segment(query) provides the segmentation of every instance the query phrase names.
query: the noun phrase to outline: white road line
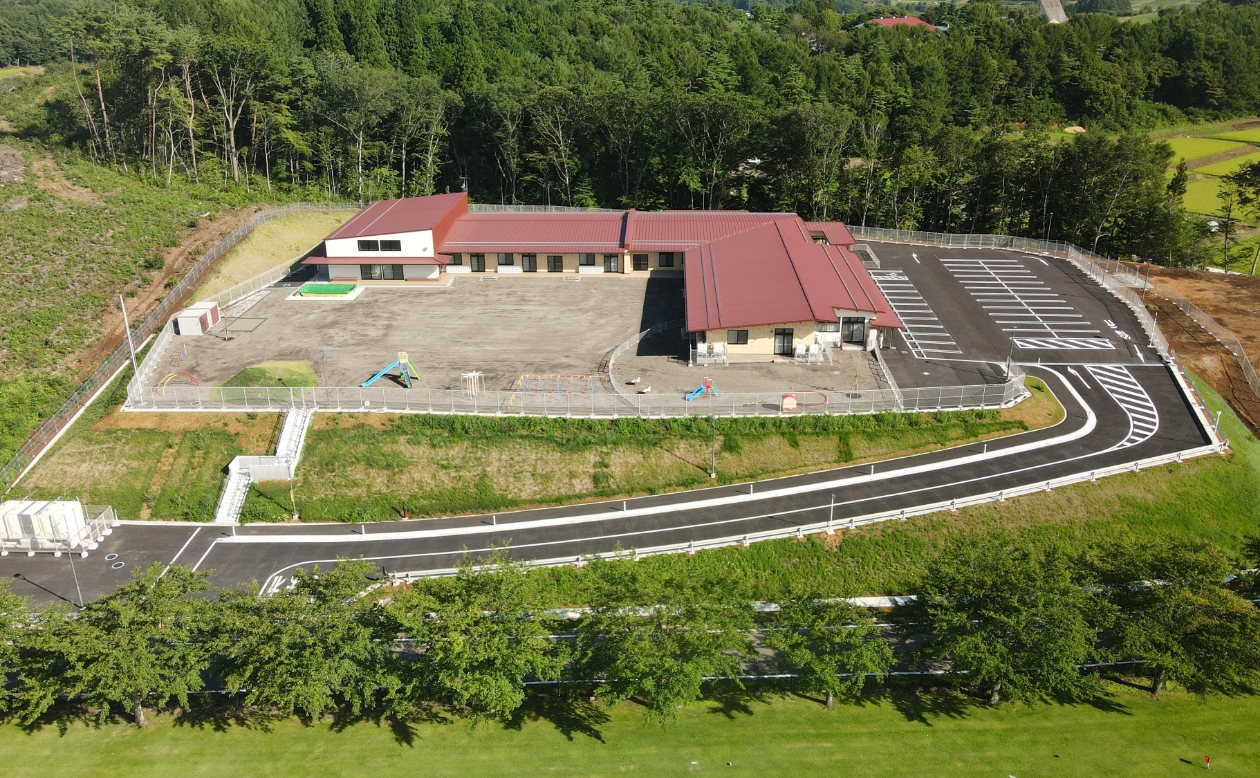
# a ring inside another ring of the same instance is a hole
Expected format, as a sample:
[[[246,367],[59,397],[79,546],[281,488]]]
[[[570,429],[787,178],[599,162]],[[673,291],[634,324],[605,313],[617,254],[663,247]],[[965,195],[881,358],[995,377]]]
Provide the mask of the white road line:
[[[871,276],[905,327],[900,334],[915,357],[922,359],[930,354],[959,354],[963,353],[924,299],[917,291],[903,271],[894,269],[871,270]],[[943,348],[928,348],[936,345]]]
[[[202,527],[197,527],[194,531],[180,548],[168,564],[167,564],[162,573],[159,577],[164,576],[165,574],[175,563],[199,532]]]
[[[1158,410],[1144,388],[1124,366],[1090,366],[1086,368],[1121,407],[1129,418],[1130,431],[1124,440],[1111,448],[1122,449],[1136,445],[1152,437],[1159,427],[1159,417]]]

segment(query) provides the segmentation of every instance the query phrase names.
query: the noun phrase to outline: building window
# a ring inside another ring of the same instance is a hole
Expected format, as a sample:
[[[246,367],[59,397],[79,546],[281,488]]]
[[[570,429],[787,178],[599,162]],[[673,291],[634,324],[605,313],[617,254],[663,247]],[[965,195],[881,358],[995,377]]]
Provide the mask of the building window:
[[[816,322],[816,332],[840,332],[840,322]]]
[[[547,260],[547,266],[548,272],[563,272],[563,255],[548,255]]]
[[[858,317],[844,317],[842,323],[842,342],[860,344],[865,343],[866,327],[866,322],[864,318]]]
[[[793,356],[794,336],[794,330],[791,328],[776,328],[774,331],[774,354],[784,356]]]
[[[673,252],[661,252],[658,256],[658,266],[664,268],[674,266],[675,258]]]
[[[462,253],[455,253],[455,254],[450,255],[449,265],[461,266],[463,264]]]
[[[619,272],[619,265],[620,255],[616,254],[603,254],[603,264],[605,272]]]
[[[727,338],[727,343],[731,345],[746,345],[748,342],[748,329],[733,329],[728,331]]]
[[[581,253],[579,256],[579,265],[586,266],[595,266],[595,253]]]
[[[357,240],[357,246],[359,252],[374,252],[380,250],[378,240]]]
[[[648,270],[649,259],[647,254],[633,254],[633,270],[638,271],[644,271]]]
[[[360,274],[361,280],[403,280],[403,265],[386,265],[364,264],[360,266]]]
[[[380,247],[379,251],[386,252],[401,252],[401,240],[379,240]]]
[[[478,253],[469,255],[471,272],[485,272],[485,255]]]
[[[521,257],[523,272],[537,272],[537,254],[522,254]]]
[[[499,266],[507,266],[514,265],[514,255],[511,253],[499,253],[497,262]]]

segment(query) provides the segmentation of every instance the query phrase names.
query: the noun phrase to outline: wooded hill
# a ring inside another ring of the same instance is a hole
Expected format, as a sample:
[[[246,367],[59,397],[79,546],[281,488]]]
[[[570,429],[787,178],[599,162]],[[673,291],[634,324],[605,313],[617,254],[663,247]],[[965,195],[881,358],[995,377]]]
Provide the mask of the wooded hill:
[[[873,12],[841,15],[827,2],[772,6],[681,5],[661,0],[526,2],[522,0],[138,0],[5,0],[0,5],[0,60],[76,63],[74,86],[13,122],[18,132],[75,149],[167,187],[186,181],[283,191],[289,196],[370,199],[468,188],[473,200],[573,205],[784,210],[869,225],[962,232],[1004,232],[1069,240],[1115,254],[1134,253],[1177,264],[1195,261],[1201,234],[1181,212],[1182,175],[1166,181],[1169,150],[1129,131],[1169,122],[1260,113],[1260,6],[1209,2],[1191,10],[1167,9],[1152,24],[1132,25],[1103,14],[1077,14],[1067,25],[1049,25],[1032,4],[1009,12],[990,2],[929,7],[923,18],[942,28],[866,25]],[[1075,121],[1090,129],[1074,140],[1051,129]]]

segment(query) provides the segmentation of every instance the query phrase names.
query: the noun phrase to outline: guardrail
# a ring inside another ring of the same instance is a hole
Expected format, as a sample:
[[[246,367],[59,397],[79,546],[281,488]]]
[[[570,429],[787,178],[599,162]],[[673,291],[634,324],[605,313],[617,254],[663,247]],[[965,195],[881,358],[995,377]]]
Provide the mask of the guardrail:
[[[259,225],[267,221],[296,213],[332,210],[357,210],[358,206],[331,203],[327,204],[294,203],[258,212],[226,236],[195,262],[175,286],[170,289],[154,310],[132,327],[134,341],[143,341],[153,333],[190,289],[199,282],[208,268]],[[0,478],[7,490],[11,488],[28,464],[48,445],[87,403],[97,390],[107,382],[129,357],[129,351],[125,340],[107,357],[51,416],[43,422],[0,470]]]
[[[865,227],[850,227],[852,234],[859,239],[957,248],[994,249],[1007,249],[1047,255],[1067,259],[1105,288],[1111,291],[1129,307],[1147,334],[1152,347],[1164,358],[1169,357],[1169,346],[1134,287],[1142,287],[1146,282],[1117,260],[1107,258],[1068,242],[1041,240],[1004,235],[984,235],[940,233]]]
[[[688,403],[681,394],[562,393],[494,391],[466,394],[459,390],[339,387],[282,388],[166,386],[160,393],[153,386],[140,389],[127,400],[129,411],[279,412],[295,409],[341,412],[383,412],[509,416],[583,417],[600,418],[639,417],[742,416],[830,414],[856,414],[997,408],[1011,406],[1027,394],[1021,375],[1003,384],[892,390],[880,389],[840,392],[835,397],[814,391],[822,400],[802,403],[801,392],[724,393]],[[783,395],[796,394],[798,411],[782,412]]]
[[[988,492],[963,498],[929,503],[838,520],[806,522],[765,531],[649,547],[603,552],[581,557],[572,556],[527,561],[530,566],[545,567],[581,564],[592,558],[637,560],[649,556],[696,551],[741,545],[746,547],[754,542],[795,537],[800,538],[807,534],[829,533],[892,520],[905,520],[911,517],[972,506],[1004,501],[1013,497],[1047,491],[1074,484],[1095,481],[1099,478],[1121,474],[1223,452],[1227,444],[1220,443],[1073,474],[1012,488]],[[815,512],[828,512],[831,502],[821,502],[813,506],[746,517],[750,520],[766,518],[791,521],[793,516]],[[402,571],[390,574],[396,580],[402,581],[456,574],[456,567],[421,571]]]

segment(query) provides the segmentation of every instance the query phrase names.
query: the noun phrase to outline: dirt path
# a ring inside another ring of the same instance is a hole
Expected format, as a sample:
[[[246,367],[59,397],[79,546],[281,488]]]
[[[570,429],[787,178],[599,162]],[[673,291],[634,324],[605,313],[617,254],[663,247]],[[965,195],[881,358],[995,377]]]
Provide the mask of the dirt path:
[[[153,277],[149,285],[139,290],[136,296],[127,300],[128,316],[134,326],[155,308],[166,293],[166,283],[172,279],[181,277],[196,259],[255,213],[255,209],[251,207],[235,210],[223,210],[215,220],[199,219],[196,227],[187,228],[180,233],[180,245],[164,250],[165,262],[163,269]],[[82,376],[94,369],[124,340],[123,319],[114,299],[108,314],[104,315],[98,325],[103,332],[102,336],[93,346],[73,354],[68,361],[77,376]]]
[[[1256,146],[1250,145],[1246,145],[1241,147],[1188,161],[1188,169],[1195,170],[1232,159],[1254,153],[1259,150]]]

